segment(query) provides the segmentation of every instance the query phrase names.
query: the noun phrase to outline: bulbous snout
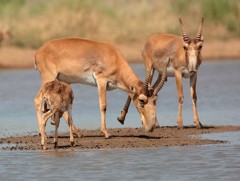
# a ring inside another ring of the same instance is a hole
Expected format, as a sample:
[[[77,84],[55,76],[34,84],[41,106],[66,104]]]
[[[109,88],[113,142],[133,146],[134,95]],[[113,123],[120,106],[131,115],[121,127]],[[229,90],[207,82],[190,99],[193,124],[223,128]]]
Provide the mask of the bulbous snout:
[[[198,60],[193,59],[195,60],[193,60],[190,62],[189,63],[188,69],[189,73],[196,73],[197,71],[197,62],[196,61]]]
[[[145,132],[153,132],[154,129],[156,125],[156,118],[152,119],[153,120],[149,122],[145,122],[147,121],[143,118],[142,120],[142,124],[144,128]]]
[[[156,111],[156,101],[157,97],[155,95],[152,97],[148,98],[146,103],[143,105],[140,104],[142,103],[136,102],[138,110],[139,111],[143,127],[146,132],[151,132],[153,131],[155,127],[157,122]]]

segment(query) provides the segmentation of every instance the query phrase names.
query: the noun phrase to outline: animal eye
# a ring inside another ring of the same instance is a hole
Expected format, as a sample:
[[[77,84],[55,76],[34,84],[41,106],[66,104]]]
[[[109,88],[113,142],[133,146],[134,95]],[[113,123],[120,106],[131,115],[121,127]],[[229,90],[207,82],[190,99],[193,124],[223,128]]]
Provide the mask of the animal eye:
[[[143,107],[145,103],[144,100],[139,99],[140,106]]]
[[[147,103],[148,99],[144,94],[140,94],[138,100],[141,107],[142,107]]]

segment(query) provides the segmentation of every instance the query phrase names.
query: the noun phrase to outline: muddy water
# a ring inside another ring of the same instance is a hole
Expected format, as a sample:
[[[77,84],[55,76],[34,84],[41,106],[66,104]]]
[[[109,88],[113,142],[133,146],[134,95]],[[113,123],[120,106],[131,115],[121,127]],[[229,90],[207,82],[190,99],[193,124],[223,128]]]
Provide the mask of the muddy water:
[[[228,144],[220,145],[212,145],[188,147],[165,147],[149,149],[83,150],[85,151],[26,151],[16,152],[0,151],[0,180],[39,180],[44,178],[50,180],[157,180],[204,180],[238,180],[240,177],[240,132],[235,133],[226,133],[211,135],[207,135],[207,137],[232,141]],[[240,62],[227,61],[229,62],[213,62],[203,63],[200,68],[198,79],[198,101],[199,115],[202,123],[209,125],[239,125],[240,110],[239,112],[240,102],[239,92],[240,88]],[[0,137],[29,133],[36,134],[38,130],[34,108],[33,100],[39,88],[40,80],[38,73],[34,70],[20,71],[14,71],[0,72],[0,98],[1,102],[0,109]],[[73,85],[75,95],[73,115],[74,122],[78,128],[97,129],[100,125],[100,115],[98,107],[98,102],[97,89],[87,86]],[[159,94],[158,103],[158,119],[161,125],[165,126],[170,125],[176,125],[177,109],[177,96],[175,83],[174,79],[170,78]],[[108,92],[107,127],[122,127],[116,120],[117,117],[127,97],[125,93],[119,90]],[[188,79],[184,81],[185,100],[184,101],[183,114],[184,124],[187,125],[193,124],[191,101],[189,97],[189,81]],[[132,104],[124,127],[140,127],[141,125],[138,114]],[[139,76],[144,79],[144,70],[142,65],[138,64],[131,65]],[[67,131],[66,124],[62,122],[59,131]],[[52,131],[52,127],[48,125],[48,131]]]

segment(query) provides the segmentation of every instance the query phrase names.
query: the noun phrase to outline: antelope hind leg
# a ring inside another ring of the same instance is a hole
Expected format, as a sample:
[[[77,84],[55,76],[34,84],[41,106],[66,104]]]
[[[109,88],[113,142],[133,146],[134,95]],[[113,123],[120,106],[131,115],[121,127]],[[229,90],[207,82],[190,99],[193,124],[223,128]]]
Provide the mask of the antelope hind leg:
[[[73,134],[77,135],[79,139],[80,138],[82,137],[80,130],[76,128],[74,124],[72,122],[72,130]],[[63,116],[68,125],[70,126],[68,120],[68,114],[69,113],[65,112],[64,111]]]

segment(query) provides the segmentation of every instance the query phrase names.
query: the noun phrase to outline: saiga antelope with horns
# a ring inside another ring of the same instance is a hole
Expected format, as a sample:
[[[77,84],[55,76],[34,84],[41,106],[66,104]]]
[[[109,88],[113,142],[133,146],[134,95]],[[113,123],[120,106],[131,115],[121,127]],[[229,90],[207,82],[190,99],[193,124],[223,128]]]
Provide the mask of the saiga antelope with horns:
[[[39,70],[42,80],[42,84],[56,79],[70,84],[73,83],[80,83],[98,87],[100,111],[101,115],[101,130],[107,139],[111,136],[106,127],[106,110],[107,106],[106,97],[106,91],[119,88],[129,94],[140,114],[143,125],[147,132],[153,131],[156,123],[156,105],[157,93],[163,85],[165,81],[161,81],[154,91],[150,91],[149,82],[145,81],[145,83],[139,79],[127,62],[119,50],[113,46],[104,42],[100,42],[77,38],[62,38],[64,39],[59,39],[48,42],[38,49],[35,56],[35,67]],[[35,104],[38,120],[38,124],[41,125],[41,104],[42,96],[38,93],[35,99]],[[79,133],[75,126],[73,124],[73,132],[77,132]],[[66,113],[63,118],[67,119]],[[162,79],[164,80],[167,78],[163,76]],[[146,79],[147,81],[149,76],[148,75]],[[165,65],[165,71],[167,70]]]
[[[202,18],[198,31],[195,38],[190,38],[184,29],[182,21],[180,16],[179,20],[181,27],[182,32],[182,36],[178,36],[170,34],[157,34],[153,35],[148,39],[143,48],[142,53],[143,58],[146,72],[151,71],[150,83],[151,83],[155,69],[159,74],[155,84],[157,84],[160,80],[161,75],[163,71],[163,61],[159,61],[154,64],[152,72],[150,68],[152,64],[155,59],[163,59],[164,49],[171,49],[174,53],[174,55],[170,62],[169,66],[167,68],[167,77],[174,77],[175,75],[178,95],[178,118],[177,122],[179,128],[183,128],[182,113],[182,107],[184,98],[183,91],[182,82],[182,78],[190,78],[190,90],[193,107],[194,122],[199,129],[203,127],[199,119],[197,111],[197,96],[196,91],[197,75],[197,71],[202,61],[201,51],[203,46],[203,40],[202,31],[203,23],[204,19]],[[126,116],[131,99],[128,98],[127,102],[118,118],[119,122],[123,124]]]

